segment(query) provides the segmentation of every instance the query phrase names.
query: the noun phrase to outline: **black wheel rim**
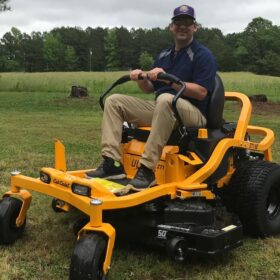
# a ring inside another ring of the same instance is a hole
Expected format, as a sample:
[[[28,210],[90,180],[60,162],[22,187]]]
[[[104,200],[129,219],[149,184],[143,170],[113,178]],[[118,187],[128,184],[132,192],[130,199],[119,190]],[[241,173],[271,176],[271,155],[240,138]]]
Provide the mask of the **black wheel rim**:
[[[270,190],[267,202],[267,213],[269,218],[272,219],[279,215],[280,211],[280,192],[279,185],[276,183],[275,183]]]
[[[184,261],[186,256],[185,257],[185,253],[184,242],[183,241],[179,241],[177,245],[176,246],[174,253],[174,260],[177,262],[182,262]]]

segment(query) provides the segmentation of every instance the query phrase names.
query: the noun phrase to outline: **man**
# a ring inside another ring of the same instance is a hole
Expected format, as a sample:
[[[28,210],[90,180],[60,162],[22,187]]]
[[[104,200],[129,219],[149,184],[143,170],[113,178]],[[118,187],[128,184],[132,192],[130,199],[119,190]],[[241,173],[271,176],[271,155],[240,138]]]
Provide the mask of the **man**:
[[[154,186],[156,182],[154,171],[162,153],[163,148],[167,142],[172,132],[178,124],[176,121],[172,107],[172,100],[179,87],[178,85],[161,81],[157,81],[157,75],[162,72],[172,74],[186,82],[186,89],[183,94],[183,97],[178,100],[177,105],[178,111],[185,126],[190,127],[205,127],[207,123],[206,115],[208,99],[214,87],[214,83],[216,71],[216,65],[214,57],[209,50],[194,40],[193,35],[197,29],[195,14],[194,9],[187,5],[183,5],[174,9],[170,30],[174,36],[175,45],[172,47],[161,52],[154,64],[153,69],[146,73],[139,69],[133,70],[130,74],[131,80],[136,81],[140,89],[148,93],[156,91],[156,101],[145,101],[134,97],[117,94],[112,95],[106,99],[102,125],[102,155],[104,159],[103,163],[95,170],[87,172],[86,176],[90,178],[97,177],[112,179],[120,179],[126,176],[121,161],[120,146],[122,135],[122,125],[124,120],[137,126],[151,126],[151,131],[145,146],[144,152],[140,160],[140,166],[135,176],[129,183],[133,190],[139,191]],[[145,79],[139,79],[140,76]]]

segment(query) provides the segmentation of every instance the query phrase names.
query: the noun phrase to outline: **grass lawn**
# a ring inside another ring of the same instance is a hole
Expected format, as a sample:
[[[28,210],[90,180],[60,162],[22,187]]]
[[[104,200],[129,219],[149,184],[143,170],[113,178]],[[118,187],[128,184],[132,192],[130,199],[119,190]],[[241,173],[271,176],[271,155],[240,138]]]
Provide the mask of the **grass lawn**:
[[[118,77],[125,73],[117,73],[44,73],[28,74],[20,73],[0,73],[0,117],[1,123],[0,144],[0,194],[8,190],[10,171],[17,169],[26,175],[37,177],[42,166],[53,166],[53,145],[55,137],[61,139],[66,146],[68,170],[91,168],[100,162],[100,125],[102,114],[98,101],[99,93]],[[171,261],[160,252],[150,248],[137,246],[133,244],[117,244],[114,252],[110,280],[155,280],[166,279],[170,280],[197,279],[280,279],[280,237],[256,239],[245,237],[243,246],[218,258],[193,258],[183,264],[177,264]],[[68,279],[70,259],[75,241],[72,225],[79,213],[59,214],[54,213],[50,206],[51,198],[33,192],[33,200],[29,210],[26,230],[22,238],[12,246],[0,246],[0,280],[43,279]],[[280,78],[259,76],[248,73],[221,73],[227,91],[242,91],[249,94],[266,94],[270,101],[280,102]],[[250,124],[267,127],[274,130],[276,138],[273,148],[274,161],[280,163],[280,106],[275,105],[271,111],[270,107],[254,110]],[[69,99],[70,87],[73,83],[89,87],[90,97],[82,99]],[[117,91],[131,93],[138,90],[132,82],[119,87]],[[227,119],[236,113],[236,105],[227,105],[225,115]],[[153,98],[139,92],[136,94],[145,98]]]

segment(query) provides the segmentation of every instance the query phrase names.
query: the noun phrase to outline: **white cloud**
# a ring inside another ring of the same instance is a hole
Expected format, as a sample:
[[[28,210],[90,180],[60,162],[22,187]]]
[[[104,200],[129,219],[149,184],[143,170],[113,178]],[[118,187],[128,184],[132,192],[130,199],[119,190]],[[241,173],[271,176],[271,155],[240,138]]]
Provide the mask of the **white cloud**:
[[[34,1],[16,0],[11,0],[10,4],[12,8],[12,12],[5,12],[0,14],[0,36],[9,31],[14,26],[24,32],[30,33],[33,31],[48,31],[55,27],[68,26],[78,26],[85,29],[88,26],[95,27],[99,26],[106,27],[120,26],[149,28],[156,27],[164,27],[168,25],[174,8],[185,3],[191,5],[196,9],[197,19],[204,27],[215,27],[221,29],[223,33],[241,32],[253,18],[260,16],[273,22],[273,24],[280,25],[280,1],[276,0],[265,1],[259,0],[235,1],[237,0],[191,0],[187,1],[169,0],[143,0],[139,1],[123,0],[82,0],[78,1],[74,0],[38,0]]]

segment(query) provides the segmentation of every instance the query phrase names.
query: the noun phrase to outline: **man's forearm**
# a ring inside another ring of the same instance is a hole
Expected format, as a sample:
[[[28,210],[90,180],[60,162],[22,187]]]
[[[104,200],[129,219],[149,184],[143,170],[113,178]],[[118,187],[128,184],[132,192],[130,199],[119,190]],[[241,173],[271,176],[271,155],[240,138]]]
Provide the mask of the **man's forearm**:
[[[149,80],[145,79],[143,80],[138,80],[137,82],[138,86],[142,91],[146,93],[150,93],[154,91],[154,89],[153,85]]]
[[[202,100],[206,97],[207,93],[207,89],[197,84],[193,83],[186,83],[186,88],[183,94],[183,96],[193,98],[198,100]],[[180,86],[176,84],[172,84],[172,88],[178,91],[180,87]]]

